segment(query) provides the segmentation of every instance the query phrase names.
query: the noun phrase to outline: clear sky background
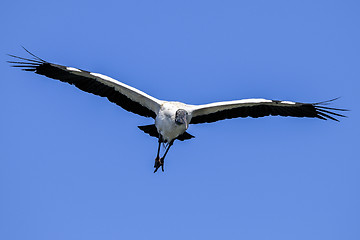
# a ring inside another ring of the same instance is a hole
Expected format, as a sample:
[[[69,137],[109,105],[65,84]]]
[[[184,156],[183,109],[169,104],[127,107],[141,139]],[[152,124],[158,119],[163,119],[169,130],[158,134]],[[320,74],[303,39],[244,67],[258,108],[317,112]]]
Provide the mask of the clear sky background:
[[[304,239],[351,240],[360,239],[359,149],[360,31],[360,1],[267,1],[263,0],[241,1],[34,1],[1,1],[0,94],[0,239],[8,240],[151,239]],[[28,57],[21,45],[48,61],[108,75],[163,100],[175,100],[196,104],[255,97],[304,102],[317,102],[341,96],[330,106],[352,109],[340,123],[315,119],[275,117],[236,119],[201,125],[191,125],[188,131],[197,138],[184,142],[175,142],[166,160],[164,172],[152,173],[157,146],[156,139],[142,133],[136,126],[152,124],[153,120],[130,113],[103,98],[82,92],[74,87],[36,74],[9,67],[7,53]]]

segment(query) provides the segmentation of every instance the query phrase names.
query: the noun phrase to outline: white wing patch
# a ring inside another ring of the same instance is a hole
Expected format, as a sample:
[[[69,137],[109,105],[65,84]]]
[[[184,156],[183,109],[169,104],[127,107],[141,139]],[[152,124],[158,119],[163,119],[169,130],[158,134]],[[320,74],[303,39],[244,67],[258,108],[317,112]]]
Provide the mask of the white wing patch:
[[[102,74],[98,73],[89,73],[92,75],[96,77],[98,77],[111,82],[118,84],[120,83],[121,84],[120,82],[112,78]]]
[[[235,102],[240,103],[259,103],[268,102],[272,102],[272,100],[262,99],[245,99],[243,100],[238,100]]]
[[[143,106],[147,106],[151,109],[155,109],[150,107],[151,103],[149,104],[145,103],[148,101],[146,99],[148,99],[156,103],[157,103],[156,107],[156,111],[158,110],[159,106],[158,104],[162,104],[162,101],[155,98],[133,87],[127,85],[112,78],[102,74],[98,73],[90,73],[90,75],[92,75],[96,77],[101,78],[103,82],[106,81],[113,83],[117,85],[117,87],[121,89],[120,91],[128,97],[133,100],[140,102]],[[140,100],[140,96],[144,99]]]
[[[82,71],[78,69],[73,67],[66,67],[66,69],[70,71],[75,71],[80,72]]]
[[[295,102],[287,101],[281,101],[281,103],[288,104],[297,104]]]

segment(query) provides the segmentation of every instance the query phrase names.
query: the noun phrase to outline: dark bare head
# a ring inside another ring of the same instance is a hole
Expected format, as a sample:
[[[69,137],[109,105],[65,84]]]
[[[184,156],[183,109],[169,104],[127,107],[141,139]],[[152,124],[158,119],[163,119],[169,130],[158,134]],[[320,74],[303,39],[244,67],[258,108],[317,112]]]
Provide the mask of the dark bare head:
[[[176,112],[175,117],[175,123],[179,125],[185,124],[186,126],[186,130],[188,127],[188,121],[187,123],[188,112],[186,110],[182,109],[178,109]]]

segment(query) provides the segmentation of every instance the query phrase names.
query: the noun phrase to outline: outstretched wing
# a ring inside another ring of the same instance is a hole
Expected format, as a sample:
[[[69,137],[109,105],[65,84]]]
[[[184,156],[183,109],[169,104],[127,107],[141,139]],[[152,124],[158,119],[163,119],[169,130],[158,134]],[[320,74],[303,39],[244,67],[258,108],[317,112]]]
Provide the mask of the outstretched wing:
[[[337,99],[331,99],[333,100],[317,103],[301,103],[297,102],[259,99],[246,99],[242,100],[220,102],[202,105],[193,106],[191,124],[206,123],[213,122],[221,120],[242,117],[250,117],[257,118],[271,115],[274,116],[283,116],[302,117],[319,118],[325,120],[329,119],[337,121],[339,120],[334,117],[345,117],[345,116],[336,112],[337,111],[346,111],[348,110],[326,107],[322,105]]]
[[[50,63],[34,55],[25,49],[25,50],[34,57],[29,59],[12,55],[8,55],[18,60],[14,61],[7,61],[10,63],[14,64],[13,67],[19,67],[23,70],[28,71],[32,71],[39,74],[71,84],[82,90],[102,97],[106,97],[111,101],[128,111],[138,114],[142,116],[155,118],[160,108],[162,101],[155,98],[137,89],[127,85],[107,76],[98,73],[94,73],[79,69]]]

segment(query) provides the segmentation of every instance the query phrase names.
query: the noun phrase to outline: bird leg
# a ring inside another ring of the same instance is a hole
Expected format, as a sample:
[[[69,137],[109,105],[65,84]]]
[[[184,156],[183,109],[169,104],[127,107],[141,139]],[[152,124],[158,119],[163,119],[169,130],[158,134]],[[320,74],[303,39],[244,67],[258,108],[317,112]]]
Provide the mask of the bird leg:
[[[173,145],[174,141],[175,140],[173,140],[169,142],[169,145],[168,145],[164,154],[163,157],[159,158],[159,155],[156,157],[155,162],[154,169],[155,167],[154,174],[157,171],[160,166],[161,166],[163,173],[164,171],[164,160],[171,146]],[[160,148],[160,141],[159,143],[159,147],[158,151]],[[159,154],[159,150],[158,153]]]
[[[163,173],[164,171],[164,160],[170,148],[173,144],[174,140],[170,141],[170,142],[162,158],[160,158],[160,164],[162,168]]]
[[[159,143],[158,146],[157,156],[156,157],[154,167],[155,168],[154,173],[156,172],[161,165],[160,156],[159,158],[161,143],[162,143],[161,136],[160,134],[158,142]]]

